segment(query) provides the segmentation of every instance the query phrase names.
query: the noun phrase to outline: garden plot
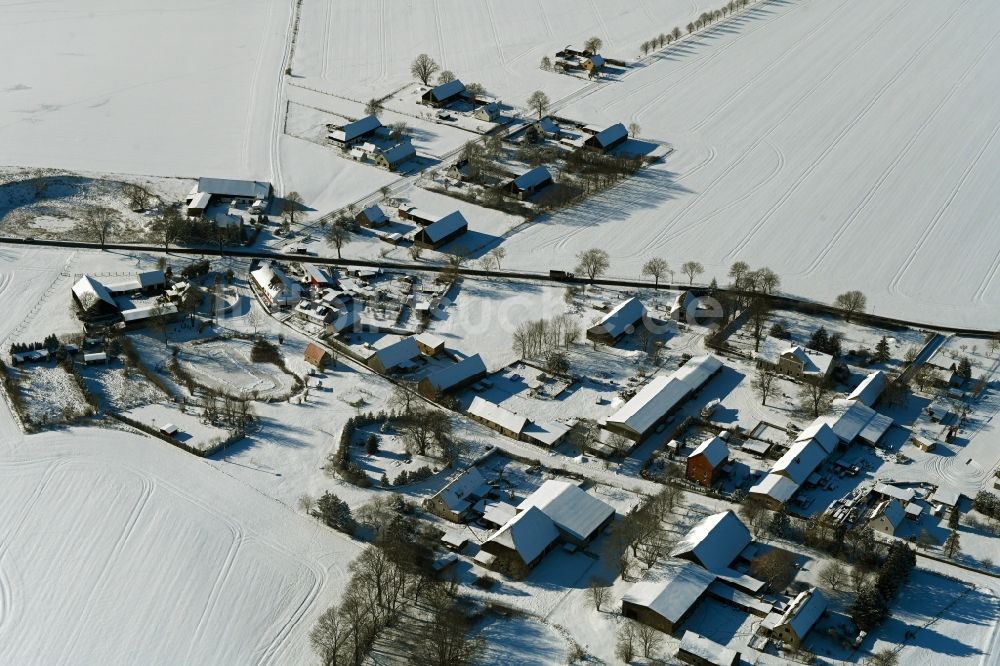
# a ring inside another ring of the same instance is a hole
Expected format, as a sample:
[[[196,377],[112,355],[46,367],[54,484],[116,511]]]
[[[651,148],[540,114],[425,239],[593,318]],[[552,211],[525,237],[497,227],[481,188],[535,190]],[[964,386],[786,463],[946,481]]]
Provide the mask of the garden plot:
[[[364,471],[373,485],[379,485],[383,477],[391,484],[396,482],[401,472],[411,473],[421,468],[428,467],[435,471],[439,469],[441,463],[432,457],[408,453],[404,434],[391,423],[387,426],[374,424],[358,428],[354,433],[350,458]]]
[[[115,361],[111,361],[109,365],[95,365],[80,367],[80,373],[86,382],[89,390],[102,398],[102,408],[106,410],[126,410],[137,406],[161,401],[168,398],[163,391],[135,370],[127,371]]]
[[[79,387],[71,375],[59,365],[52,366],[31,365],[16,369],[9,369],[18,383],[25,412],[24,416],[30,423],[43,428],[50,424],[70,422],[80,417],[90,413],[91,409]]]
[[[295,387],[292,377],[270,363],[256,363],[251,360],[252,341],[236,338],[228,338],[184,345],[177,357],[184,370],[192,375],[199,383],[216,388],[227,393],[256,395],[258,399],[285,398]]]

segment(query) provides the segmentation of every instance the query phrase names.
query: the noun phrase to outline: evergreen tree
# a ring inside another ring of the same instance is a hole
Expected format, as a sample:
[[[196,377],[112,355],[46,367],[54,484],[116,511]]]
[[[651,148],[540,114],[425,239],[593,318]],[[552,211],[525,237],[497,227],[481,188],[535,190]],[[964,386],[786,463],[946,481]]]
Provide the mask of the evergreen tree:
[[[810,348],[818,351],[822,351],[829,347],[829,334],[825,327],[821,326],[815,330],[811,336],[807,345]]]
[[[958,365],[956,370],[957,374],[966,379],[970,378],[972,374],[972,369],[971,364],[968,357],[963,356],[960,361]]]
[[[888,341],[886,337],[882,336],[880,340],[875,347],[874,360],[879,363],[884,363],[890,360],[891,354]]]
[[[888,608],[885,600],[879,591],[874,586],[866,585],[859,592],[849,611],[851,618],[862,631],[869,631],[877,625],[888,614]]]
[[[316,503],[318,516],[328,526],[351,535],[357,527],[347,503],[332,493],[326,492]]]
[[[952,529],[943,546],[943,551],[946,556],[954,560],[960,553],[960,539],[958,531],[956,529]]]

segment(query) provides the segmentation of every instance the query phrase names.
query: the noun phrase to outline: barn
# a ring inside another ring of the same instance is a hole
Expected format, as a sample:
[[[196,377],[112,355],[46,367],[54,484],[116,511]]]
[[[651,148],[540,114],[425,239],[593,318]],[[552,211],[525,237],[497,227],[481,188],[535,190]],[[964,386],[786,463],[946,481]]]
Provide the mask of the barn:
[[[414,244],[420,247],[431,249],[437,249],[464,234],[468,229],[468,224],[460,211],[455,211],[419,230],[414,237]]]
[[[590,150],[598,152],[605,153],[624,143],[628,137],[628,133],[626,127],[621,123],[617,123],[607,128],[588,137],[584,142],[584,147]]]
[[[446,83],[443,83],[428,90],[421,95],[421,103],[430,106],[437,108],[446,106],[462,97],[466,92],[464,84],[458,79],[455,79]]]
[[[375,134],[383,126],[377,117],[372,114],[358,120],[346,124],[329,134],[330,141],[339,147],[346,149],[358,142],[363,141]]]
[[[505,188],[509,194],[521,200],[532,196],[541,190],[553,183],[553,178],[547,168],[543,166],[538,166],[513,179],[507,184]]]

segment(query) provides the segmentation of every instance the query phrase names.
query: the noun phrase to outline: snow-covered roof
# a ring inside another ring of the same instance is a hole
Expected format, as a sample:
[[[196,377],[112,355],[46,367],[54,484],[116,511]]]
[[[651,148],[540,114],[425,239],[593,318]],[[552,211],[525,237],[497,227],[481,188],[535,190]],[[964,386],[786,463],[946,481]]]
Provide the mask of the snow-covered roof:
[[[677,406],[721,368],[723,364],[717,357],[706,355],[690,359],[687,363],[669,376],[658,375],[614,414],[608,417],[606,422],[620,424],[642,435],[664,415]]]
[[[386,149],[378,151],[390,165],[397,164],[412,158],[416,156],[416,151],[413,145],[408,141],[404,141]]]
[[[704,518],[692,527],[682,540],[677,544],[671,553],[673,557],[693,557],[710,571],[719,571],[727,569],[745,547],[751,543],[752,539],[749,531],[732,511],[727,510]]]
[[[187,206],[188,209],[204,210],[209,205],[212,194],[207,192],[196,192]]]
[[[715,642],[701,635],[691,631],[684,631],[678,650],[698,657],[708,663],[719,666],[730,666],[738,660],[738,652]]]
[[[815,588],[811,588],[798,594],[792,601],[782,617],[781,624],[789,626],[800,639],[806,635],[820,617],[825,610],[827,605],[825,598],[820,591]]]
[[[830,426],[828,421],[824,416],[817,419],[799,433],[796,442],[806,441],[811,439],[816,441],[827,453],[832,453],[839,443],[839,439],[836,434]]]
[[[946,506],[952,507],[958,505],[962,495],[961,493],[948,488],[938,487],[934,492],[930,499],[933,501]]]
[[[303,264],[302,268],[308,277],[319,285],[332,283],[332,279],[324,270],[317,266],[312,264]]]
[[[799,485],[803,484],[814,471],[828,457],[828,452],[814,439],[794,442],[787,452],[775,462],[771,469],[772,473],[786,476]]]
[[[104,285],[93,277],[88,275],[84,275],[73,285],[72,290],[77,298],[85,307],[89,309],[102,302],[117,310],[118,306]]]
[[[256,181],[202,177],[198,180],[197,192],[203,192],[215,195],[227,197],[231,196],[245,198],[266,199],[270,196],[271,188],[270,183],[263,181]]]
[[[849,395],[847,399],[856,400],[870,407],[875,403],[885,388],[887,380],[887,375],[881,370],[876,370],[868,375]]]
[[[782,504],[787,503],[799,488],[799,484],[784,476],[779,474],[769,473],[758,483],[750,487],[749,493],[753,495],[764,495],[769,497]]]
[[[878,414],[870,407],[858,401],[838,399],[833,401],[834,420],[830,422],[831,427],[841,440],[846,443],[850,443],[861,434],[869,424]],[[883,433],[891,423],[891,418],[887,424],[884,418],[873,425]],[[866,435],[871,436],[871,431]]]
[[[728,458],[729,454],[729,450],[724,440],[717,436],[707,439],[698,446],[688,457],[704,456],[711,467],[715,468]]]
[[[527,424],[527,419],[483,398],[476,396],[468,409],[469,414],[499,426],[518,435],[523,431]]]
[[[468,228],[468,223],[460,211],[456,210],[424,228],[423,232],[429,241],[433,243],[438,241],[459,230],[464,230]]]
[[[176,305],[172,303],[153,303],[121,311],[122,320],[126,322],[132,322],[139,321],[156,316],[166,316],[175,315],[178,311]]]
[[[551,520],[537,508],[531,507],[516,515],[493,534],[487,541],[497,543],[517,552],[525,563],[530,563],[545,551],[559,536],[558,530]]]
[[[433,88],[427,93],[437,100],[444,100],[459,94],[466,90],[464,85],[458,78],[453,80],[439,85]]]
[[[431,348],[444,347],[445,342],[442,338],[426,331],[417,334],[413,336],[418,343]]]
[[[653,567],[647,578],[632,585],[623,597],[622,601],[649,609],[672,623],[680,621],[701,597],[715,578],[714,574],[686,561],[670,559]]]
[[[376,350],[375,355],[387,372],[421,355],[415,339],[411,336],[407,336],[385,347]]]
[[[912,488],[901,488],[897,486],[892,486],[886,483],[879,482],[875,486],[872,492],[896,499],[903,503],[912,502],[913,498],[917,496],[917,492]]]
[[[338,130],[331,133],[332,138],[345,142],[352,141],[366,134],[373,132],[383,125],[375,115],[370,115],[365,117],[344,125]]]
[[[551,175],[547,168],[543,166],[538,166],[522,174],[513,180],[513,185],[518,189],[523,191],[537,186],[551,180]]]
[[[512,519],[517,514],[516,507],[506,502],[501,501],[486,503],[483,515],[484,520],[493,524],[503,525]]]
[[[605,60],[602,55],[598,54],[594,54],[589,57],[590,61],[594,67],[601,67],[605,64]]]
[[[487,369],[480,355],[475,354],[440,370],[428,376],[427,380],[436,391],[446,391],[465,382],[478,375],[486,373]]]
[[[547,134],[556,134],[560,133],[561,129],[558,123],[548,116],[546,116],[538,122],[539,127]]]
[[[106,283],[105,286],[109,293],[114,294],[118,294],[145,289],[150,287],[166,285],[166,278],[163,271],[155,270],[138,273],[125,280],[121,280],[113,283]]]
[[[388,220],[386,215],[378,205],[374,204],[362,210],[358,215],[365,218],[370,224],[377,224]]]
[[[301,286],[289,278],[280,267],[268,262],[264,262],[257,269],[251,272],[251,277],[264,292],[270,301],[276,304],[285,305],[297,303],[301,296]]]
[[[628,133],[626,127],[621,123],[617,123],[599,132],[592,137],[596,143],[605,148],[613,144],[626,138]]]
[[[559,423],[538,421],[529,421],[523,433],[530,438],[546,446],[554,446],[569,432],[570,428]]]
[[[585,540],[616,511],[613,507],[587,493],[575,485],[565,481],[547,480],[541,487],[521,502],[517,510],[526,510],[531,507],[537,507],[561,530],[577,540]]]
[[[879,504],[875,509],[873,519],[882,515],[894,530],[903,521],[906,513],[901,502],[896,499],[888,499]]]
[[[609,312],[596,324],[588,331],[610,336],[615,339],[624,334],[646,314],[646,308],[638,298],[632,297],[619,304]]]
[[[876,413],[861,432],[857,436],[862,440],[874,446],[893,424],[893,419],[886,415],[880,413]]]
[[[443,502],[453,512],[460,513],[466,509],[470,503],[470,498],[483,498],[491,488],[477,467],[470,467],[440,490],[435,497]]]

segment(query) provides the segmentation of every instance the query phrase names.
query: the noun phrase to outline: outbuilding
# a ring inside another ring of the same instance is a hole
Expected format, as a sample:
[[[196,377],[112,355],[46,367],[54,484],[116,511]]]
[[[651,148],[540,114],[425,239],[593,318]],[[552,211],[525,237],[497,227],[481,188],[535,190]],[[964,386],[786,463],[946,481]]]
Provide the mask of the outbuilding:
[[[454,240],[465,233],[468,229],[468,224],[461,212],[456,210],[433,223],[418,230],[414,237],[414,244],[420,247],[431,249],[437,249]]]
[[[553,183],[553,178],[547,168],[543,166],[538,166],[511,180],[506,187],[507,192],[518,199],[522,200],[530,197]]]
[[[447,105],[463,97],[466,91],[464,84],[458,78],[453,80],[439,85],[432,88],[423,93],[421,97],[421,103],[432,107],[439,108]]]
[[[686,463],[686,477],[705,487],[711,487],[719,478],[722,468],[729,459],[729,450],[724,440],[715,435],[701,443],[688,457]]]

